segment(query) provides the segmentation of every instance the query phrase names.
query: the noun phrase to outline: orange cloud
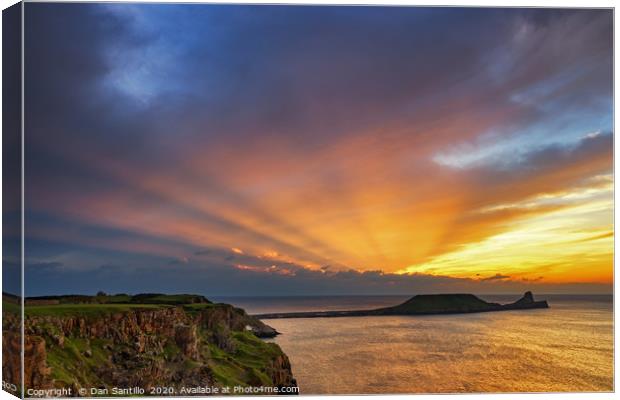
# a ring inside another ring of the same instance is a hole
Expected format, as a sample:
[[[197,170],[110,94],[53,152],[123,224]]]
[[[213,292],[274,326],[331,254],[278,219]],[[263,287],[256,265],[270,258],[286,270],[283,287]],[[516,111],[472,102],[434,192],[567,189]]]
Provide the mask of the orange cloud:
[[[328,264],[335,268],[367,270],[379,268],[385,271],[415,271],[418,266],[455,253],[464,246],[482,246],[484,241],[515,229],[515,224],[571,208],[572,203],[562,200],[574,190],[606,191],[607,186],[591,178],[610,169],[611,155],[606,146],[609,136],[585,138],[581,146],[571,151],[551,149],[544,154],[534,154],[530,161],[532,168],[498,171],[488,168],[465,170],[447,169],[427,159],[414,158],[413,168],[405,161],[413,157],[410,151],[398,151],[392,146],[377,149],[375,140],[360,141],[355,149],[336,146],[318,154],[308,154],[290,165],[280,163],[280,148],[275,153],[259,152],[259,160],[242,148],[229,155],[233,160],[244,160],[248,168],[221,172],[216,180],[189,170],[182,170],[183,180],[172,170],[156,170],[146,176],[108,162],[94,163],[104,172],[119,179],[129,190],[81,197],[66,202],[60,192],[54,204],[68,204],[64,213],[78,219],[155,237],[193,245],[226,247],[226,243],[239,243],[246,251],[234,246],[231,250],[237,254],[247,253],[315,268]],[[444,266],[444,272],[472,277],[486,268],[493,273],[500,266],[479,261],[480,267],[471,266],[465,258],[456,270]],[[605,259],[593,263],[595,280],[608,281],[610,267]],[[588,279],[585,275],[574,270],[545,275],[546,280]],[[541,267],[530,262],[529,273],[523,276],[535,276]],[[143,251],[138,243],[118,246]],[[421,270],[432,271],[442,267],[435,265]],[[170,248],[170,255],[179,255],[178,250]],[[248,172],[259,176],[248,180]],[[609,224],[598,228],[609,232]],[[206,182],[205,186],[190,182]],[[265,254],[265,247],[274,249]]]

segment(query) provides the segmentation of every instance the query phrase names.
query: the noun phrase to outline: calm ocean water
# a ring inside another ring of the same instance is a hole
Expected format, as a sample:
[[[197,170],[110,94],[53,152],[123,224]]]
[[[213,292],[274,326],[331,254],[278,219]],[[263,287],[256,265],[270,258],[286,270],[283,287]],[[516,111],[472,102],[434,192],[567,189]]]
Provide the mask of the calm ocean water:
[[[439,316],[327,318],[264,320],[282,333],[275,340],[289,356],[302,394],[482,392],[613,391],[613,296],[538,295],[537,299],[548,299],[550,309]],[[406,300],[408,296],[334,296],[330,297],[219,298],[215,300],[237,305],[252,313],[298,311],[359,309],[393,305]],[[504,303],[516,300],[516,296],[479,296],[486,300]]]

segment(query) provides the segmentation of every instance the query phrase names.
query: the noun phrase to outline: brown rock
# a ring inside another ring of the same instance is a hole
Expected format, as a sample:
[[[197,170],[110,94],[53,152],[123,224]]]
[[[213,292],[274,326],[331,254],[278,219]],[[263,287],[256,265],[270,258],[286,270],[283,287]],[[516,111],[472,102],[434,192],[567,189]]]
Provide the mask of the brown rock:
[[[24,343],[24,387],[47,388],[52,387],[52,381],[50,375],[52,370],[47,366],[46,359],[47,357],[45,345],[45,341],[42,337],[26,335]]]
[[[175,328],[175,341],[177,345],[185,356],[193,360],[198,359],[199,355],[198,344],[198,340],[196,328],[196,325],[177,325]]]

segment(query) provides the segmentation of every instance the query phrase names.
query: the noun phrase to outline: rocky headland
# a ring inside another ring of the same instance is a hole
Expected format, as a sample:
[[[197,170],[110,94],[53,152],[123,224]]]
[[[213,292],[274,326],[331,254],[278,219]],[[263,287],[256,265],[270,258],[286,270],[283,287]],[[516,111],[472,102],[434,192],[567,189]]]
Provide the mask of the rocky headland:
[[[277,344],[260,339],[278,335],[275,330],[240,309],[227,304],[214,304],[202,296],[184,295],[175,296],[148,294],[135,296],[120,295],[114,296],[66,296],[26,299],[24,330],[25,334],[24,387],[40,389],[71,387],[74,395],[97,388],[144,388],[147,394],[172,394],[168,393],[150,393],[150,388],[165,388],[179,395],[190,395],[194,393],[180,393],[181,388],[212,387],[296,387],[289,360]],[[19,381],[19,348],[21,340],[19,333],[19,314],[9,307],[3,313],[3,339],[6,346],[16,347],[15,351],[4,351],[3,374],[6,381]]]

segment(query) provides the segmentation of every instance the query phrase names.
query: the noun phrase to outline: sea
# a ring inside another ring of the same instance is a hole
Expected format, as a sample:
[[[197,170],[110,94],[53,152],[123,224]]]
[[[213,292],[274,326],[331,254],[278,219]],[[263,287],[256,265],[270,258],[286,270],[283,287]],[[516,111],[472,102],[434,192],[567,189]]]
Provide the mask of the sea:
[[[289,357],[301,394],[390,394],[423,393],[556,392],[613,392],[613,297],[609,295],[536,295],[537,300],[547,299],[551,308],[543,309],[454,315],[273,319],[264,321],[282,334],[273,339]],[[214,300],[233,304],[244,309],[250,314],[278,312],[368,309],[399,304],[410,296],[310,296],[306,297],[221,297]],[[517,300],[520,295],[480,295],[484,300],[505,303]]]

